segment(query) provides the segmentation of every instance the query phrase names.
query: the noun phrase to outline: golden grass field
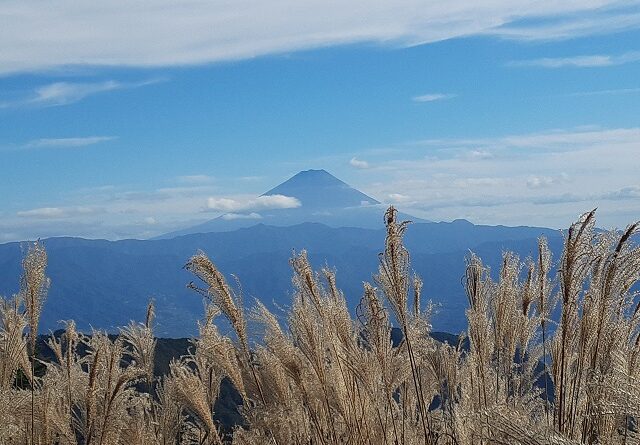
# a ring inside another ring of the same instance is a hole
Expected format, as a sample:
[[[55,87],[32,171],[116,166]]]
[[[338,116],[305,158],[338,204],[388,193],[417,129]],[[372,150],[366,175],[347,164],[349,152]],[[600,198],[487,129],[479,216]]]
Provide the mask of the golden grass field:
[[[84,336],[68,321],[64,335],[47,340],[57,360],[41,364],[36,357],[38,323],[49,284],[46,274],[47,256],[42,244],[34,244],[25,256],[19,294],[0,300],[0,444],[167,445],[171,444],[382,445],[639,444],[638,421],[640,414],[640,305],[635,291],[640,275],[640,249],[633,242],[640,228],[636,223],[623,231],[597,232],[594,211],[583,215],[566,231],[562,257],[553,259],[545,240],[540,238],[536,255],[523,259],[507,252],[494,281],[479,257],[470,253],[462,283],[468,297],[468,329],[457,344],[438,343],[429,336],[431,308],[421,295],[422,280],[414,274],[402,238],[409,225],[396,220],[396,209],[390,208],[385,215],[387,236],[372,283],[364,283],[361,301],[353,317],[330,269],[312,270],[304,250],[291,259],[295,295],[283,322],[259,302],[246,310],[239,284],[231,285],[203,252],[191,257],[186,266],[199,281],[189,286],[204,297],[206,309],[189,354],[171,362],[169,375],[154,377],[154,307],[150,303],[145,322],[129,324],[116,339],[98,331]],[[241,395],[244,425],[224,435],[213,411],[223,377],[229,379]],[[403,339],[396,347],[391,342],[392,325],[402,329]],[[223,335],[218,322],[222,318],[232,326],[232,335]],[[46,370],[36,377],[35,368],[44,366]],[[468,349],[461,346],[468,336]]]

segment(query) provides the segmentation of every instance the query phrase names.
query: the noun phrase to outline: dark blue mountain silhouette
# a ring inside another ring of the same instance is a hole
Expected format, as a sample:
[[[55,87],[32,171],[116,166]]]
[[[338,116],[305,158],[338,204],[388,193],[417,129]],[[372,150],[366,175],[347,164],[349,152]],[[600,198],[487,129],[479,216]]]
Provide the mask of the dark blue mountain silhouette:
[[[291,272],[288,261],[293,252],[305,248],[314,267],[331,266],[337,269],[337,284],[343,289],[350,307],[354,310],[362,295],[362,282],[371,280],[378,267],[378,254],[383,248],[385,232],[380,217],[377,229],[347,228],[333,228],[319,223],[308,223],[287,227],[275,227],[262,224],[229,232],[194,234],[163,240],[132,240],[112,241],[75,238],[53,238],[44,240],[49,258],[48,274],[51,278],[51,290],[43,311],[41,326],[42,331],[60,328],[59,320],[75,319],[81,329],[100,328],[113,332],[133,319],[143,320],[148,299],[154,297],[157,308],[157,335],[167,337],[181,337],[195,334],[197,320],[202,316],[203,305],[200,297],[185,287],[195,277],[181,268],[199,248],[206,252],[225,274],[235,274],[241,281],[246,304],[250,306],[256,297],[272,308],[290,305],[292,295]],[[424,296],[442,305],[433,320],[434,329],[455,333],[465,329],[466,298],[461,282],[464,272],[464,259],[471,249],[481,255],[494,271],[499,271],[503,249],[511,249],[524,256],[535,254],[538,235],[548,235],[556,252],[562,244],[559,234],[549,229],[526,227],[481,226],[462,221],[448,223],[421,223],[412,225],[407,229],[406,244],[411,254],[413,269],[424,278]],[[21,257],[25,248],[19,243],[0,244],[0,295],[10,295],[18,290]]]

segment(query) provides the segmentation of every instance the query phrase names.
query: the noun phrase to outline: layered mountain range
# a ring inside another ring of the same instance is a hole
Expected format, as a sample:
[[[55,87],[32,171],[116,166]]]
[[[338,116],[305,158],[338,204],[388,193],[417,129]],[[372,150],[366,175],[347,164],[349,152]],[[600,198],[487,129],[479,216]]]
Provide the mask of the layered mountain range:
[[[134,319],[142,320],[149,297],[157,301],[157,335],[168,337],[183,337],[195,333],[197,319],[202,316],[202,298],[185,287],[193,278],[183,267],[191,255],[202,249],[224,272],[239,277],[248,307],[256,297],[275,310],[290,303],[293,291],[288,260],[294,251],[307,250],[314,267],[328,265],[336,268],[338,284],[343,290],[352,309],[360,302],[363,281],[371,281],[378,264],[378,254],[383,248],[385,234],[382,217],[386,207],[373,198],[351,187],[323,170],[308,170],[297,175],[262,195],[294,198],[296,206],[261,211],[258,218],[227,217],[223,215],[206,223],[174,232],[152,240],[129,240],[111,241],[64,237],[43,240],[49,255],[48,273],[52,282],[41,321],[42,330],[58,329],[60,320],[74,319],[81,329],[97,328],[112,331]],[[461,283],[465,265],[464,259],[472,249],[498,271],[503,250],[512,250],[524,257],[535,253],[537,238],[543,234],[549,238],[552,249],[557,251],[561,244],[560,234],[555,230],[533,227],[515,227],[475,225],[465,220],[433,223],[401,213],[400,218],[415,221],[407,230],[406,243],[411,253],[412,267],[424,280],[424,295],[439,305],[432,323],[436,329],[456,333],[466,326],[464,315],[466,299]],[[23,247],[20,243],[0,244],[0,294],[9,295],[17,291]]]

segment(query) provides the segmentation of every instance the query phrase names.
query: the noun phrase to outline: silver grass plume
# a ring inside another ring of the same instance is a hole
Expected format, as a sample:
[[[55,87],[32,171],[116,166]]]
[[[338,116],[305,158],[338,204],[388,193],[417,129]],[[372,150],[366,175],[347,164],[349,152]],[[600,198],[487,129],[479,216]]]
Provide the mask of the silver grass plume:
[[[31,353],[34,354],[37,339],[39,322],[42,310],[49,286],[50,282],[46,276],[47,256],[44,246],[38,241],[31,245],[22,263],[23,269],[23,273],[20,284],[20,295],[25,305],[25,309],[30,329],[29,333],[29,337],[31,348]]]

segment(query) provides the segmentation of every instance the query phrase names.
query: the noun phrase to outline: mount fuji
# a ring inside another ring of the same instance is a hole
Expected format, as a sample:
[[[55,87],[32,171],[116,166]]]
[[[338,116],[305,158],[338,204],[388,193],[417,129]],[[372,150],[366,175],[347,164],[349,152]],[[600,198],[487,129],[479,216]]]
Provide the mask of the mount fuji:
[[[250,209],[244,212],[226,213],[216,218],[198,225],[162,235],[154,239],[167,239],[190,234],[230,231],[253,226],[260,223],[272,226],[291,226],[304,223],[319,223],[332,227],[380,228],[383,214],[387,208],[377,200],[354,188],[324,170],[309,169],[298,173],[286,181],[266,192],[258,198],[273,197],[287,198],[296,205],[286,208],[278,208],[261,211]],[[417,222],[427,222],[424,220],[400,213],[398,218]]]

